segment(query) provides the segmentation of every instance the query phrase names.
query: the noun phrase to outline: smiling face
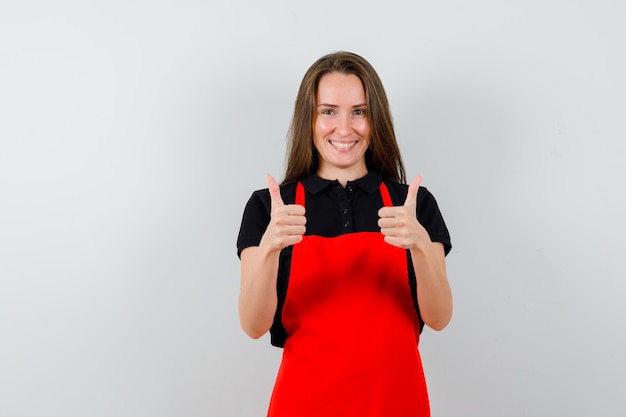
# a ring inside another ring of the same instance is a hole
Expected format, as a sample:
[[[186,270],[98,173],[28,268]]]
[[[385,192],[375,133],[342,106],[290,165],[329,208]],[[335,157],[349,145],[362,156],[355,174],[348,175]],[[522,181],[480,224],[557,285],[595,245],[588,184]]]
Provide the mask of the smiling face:
[[[362,177],[367,174],[365,155],[370,142],[370,126],[367,116],[367,104],[364,87],[360,79],[356,75],[334,72],[324,75],[319,81],[316,98],[316,111],[313,126],[313,135],[314,145],[318,153],[319,159],[318,175],[322,178],[333,180],[338,179],[343,184],[348,180],[354,180]]]

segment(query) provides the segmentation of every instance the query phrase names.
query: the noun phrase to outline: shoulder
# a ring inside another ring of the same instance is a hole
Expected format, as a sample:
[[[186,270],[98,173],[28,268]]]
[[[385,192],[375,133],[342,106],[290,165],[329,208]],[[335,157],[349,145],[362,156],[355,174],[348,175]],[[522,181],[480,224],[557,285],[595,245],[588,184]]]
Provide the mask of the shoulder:
[[[254,191],[248,201],[246,207],[261,209],[262,207],[269,214],[271,207],[271,200],[268,187]],[[292,204],[295,200],[296,189],[298,181],[294,181],[279,185],[281,196],[285,204]]]
[[[408,185],[385,179],[383,181],[387,188],[394,205],[404,205],[408,191]],[[420,205],[428,206],[431,205],[437,205],[436,201],[432,193],[424,186],[420,186],[418,192],[418,209]]]

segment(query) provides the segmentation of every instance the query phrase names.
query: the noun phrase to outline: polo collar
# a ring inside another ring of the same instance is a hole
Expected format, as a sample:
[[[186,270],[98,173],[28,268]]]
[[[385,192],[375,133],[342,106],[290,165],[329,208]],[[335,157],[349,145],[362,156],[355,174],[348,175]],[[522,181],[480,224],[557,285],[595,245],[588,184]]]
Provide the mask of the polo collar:
[[[321,178],[315,174],[310,174],[302,178],[301,182],[307,191],[312,194],[317,194],[333,184],[338,184],[338,180],[329,180]],[[347,185],[355,185],[367,192],[367,193],[372,194],[378,191],[382,180],[380,176],[372,172],[368,172],[365,176],[356,180],[347,182]]]

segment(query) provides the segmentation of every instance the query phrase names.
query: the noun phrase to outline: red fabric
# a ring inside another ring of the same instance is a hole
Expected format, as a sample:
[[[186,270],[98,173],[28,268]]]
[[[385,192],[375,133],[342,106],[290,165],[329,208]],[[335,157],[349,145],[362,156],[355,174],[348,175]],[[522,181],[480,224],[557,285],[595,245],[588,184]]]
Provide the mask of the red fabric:
[[[268,417],[426,417],[430,415],[427,391],[418,346],[420,329],[408,282],[407,259],[405,250],[386,244],[381,233],[373,232],[348,233],[334,238],[307,236],[293,248],[290,276],[282,318],[288,336],[268,413]],[[381,182],[381,193],[386,205],[392,204],[385,186]],[[304,205],[304,190],[299,183],[296,203]]]

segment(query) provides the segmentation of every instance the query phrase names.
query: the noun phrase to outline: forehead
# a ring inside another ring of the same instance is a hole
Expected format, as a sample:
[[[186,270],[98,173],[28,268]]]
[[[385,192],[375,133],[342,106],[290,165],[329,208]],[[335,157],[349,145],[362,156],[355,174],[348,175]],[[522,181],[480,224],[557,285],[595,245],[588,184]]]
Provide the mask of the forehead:
[[[365,102],[365,92],[363,84],[359,77],[353,74],[347,74],[338,72],[326,73],[319,81],[316,96],[317,103],[336,104],[338,105],[347,102],[352,102],[356,101],[360,104]],[[331,101],[327,103],[328,99]]]

